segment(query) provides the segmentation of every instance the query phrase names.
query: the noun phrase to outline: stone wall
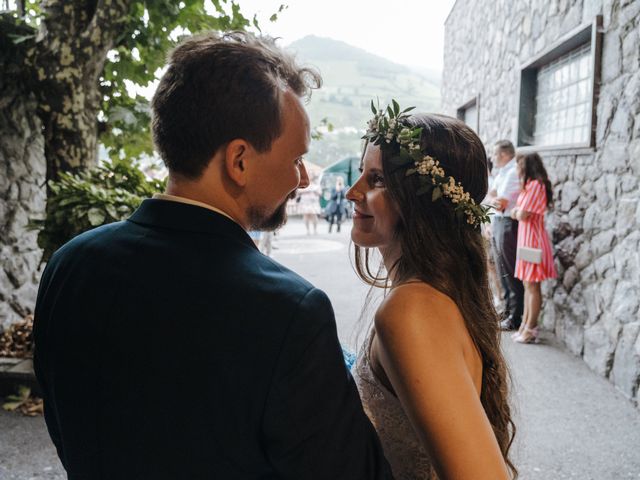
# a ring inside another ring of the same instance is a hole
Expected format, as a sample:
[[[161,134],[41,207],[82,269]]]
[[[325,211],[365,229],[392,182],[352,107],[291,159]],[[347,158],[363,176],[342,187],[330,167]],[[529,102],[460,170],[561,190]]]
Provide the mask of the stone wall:
[[[593,22],[596,15],[603,15],[603,39],[600,95],[596,106],[597,118],[596,145],[594,149],[540,151],[554,185],[555,208],[547,217],[547,226],[553,241],[559,279],[544,283],[545,302],[542,320],[544,328],[550,330],[595,371],[609,380],[638,405],[640,377],[640,230],[640,182],[640,0],[537,0],[521,1],[457,0],[446,22],[443,85],[443,111],[452,115],[471,98],[479,95],[479,134],[489,151],[496,140],[506,138],[516,141],[520,67],[580,25]]]
[[[35,101],[30,99],[16,86],[9,85],[0,78],[0,130],[1,134],[0,149],[0,330],[20,319],[33,311],[41,269],[39,265],[42,253],[37,244],[37,233],[26,228],[30,218],[43,218],[46,200],[45,182],[46,168],[44,153],[44,141],[41,131],[41,123],[35,115]]]

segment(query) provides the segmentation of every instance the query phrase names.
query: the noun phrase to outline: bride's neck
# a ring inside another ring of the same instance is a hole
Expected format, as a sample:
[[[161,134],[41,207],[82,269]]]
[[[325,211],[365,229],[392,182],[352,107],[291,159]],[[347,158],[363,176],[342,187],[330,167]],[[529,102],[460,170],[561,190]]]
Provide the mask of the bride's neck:
[[[391,287],[395,286],[399,279],[397,277],[397,263],[400,258],[400,250],[397,246],[395,247],[389,247],[379,248],[383,261],[386,270],[390,280],[391,280]]]

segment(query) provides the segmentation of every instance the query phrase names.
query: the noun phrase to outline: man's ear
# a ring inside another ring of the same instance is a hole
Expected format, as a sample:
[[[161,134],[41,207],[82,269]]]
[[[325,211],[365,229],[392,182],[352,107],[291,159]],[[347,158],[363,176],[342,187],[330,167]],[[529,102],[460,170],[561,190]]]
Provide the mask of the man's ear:
[[[248,157],[254,153],[253,149],[249,143],[242,139],[235,139],[228,143],[225,149],[224,166],[227,174],[231,180],[235,182],[239,186],[243,187],[246,185],[248,173],[247,171],[248,165]]]

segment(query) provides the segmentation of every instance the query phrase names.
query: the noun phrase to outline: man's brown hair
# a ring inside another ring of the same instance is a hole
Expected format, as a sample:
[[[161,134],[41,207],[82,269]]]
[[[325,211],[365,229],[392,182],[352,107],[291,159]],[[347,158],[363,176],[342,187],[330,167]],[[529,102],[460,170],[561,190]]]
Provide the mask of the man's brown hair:
[[[163,75],[152,101],[152,127],[154,143],[169,171],[193,179],[199,177],[217,150],[233,139],[244,139],[260,152],[268,151],[273,141],[280,136],[282,130],[281,97],[286,87],[301,97],[310,95],[311,89],[321,87],[321,77],[315,70],[297,65],[293,56],[279,48],[271,37],[259,37],[243,31],[223,34],[211,33],[190,37],[177,46],[169,55],[167,72]]]

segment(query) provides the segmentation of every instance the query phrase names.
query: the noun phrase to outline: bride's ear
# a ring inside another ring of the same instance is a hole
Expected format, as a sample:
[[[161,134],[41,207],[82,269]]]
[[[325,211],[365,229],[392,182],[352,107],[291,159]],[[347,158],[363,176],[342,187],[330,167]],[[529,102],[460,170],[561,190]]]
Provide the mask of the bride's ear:
[[[224,151],[224,169],[230,179],[239,186],[242,187],[246,186],[248,175],[249,157],[253,155],[254,151],[250,144],[246,141],[242,139],[235,139],[228,143]]]

